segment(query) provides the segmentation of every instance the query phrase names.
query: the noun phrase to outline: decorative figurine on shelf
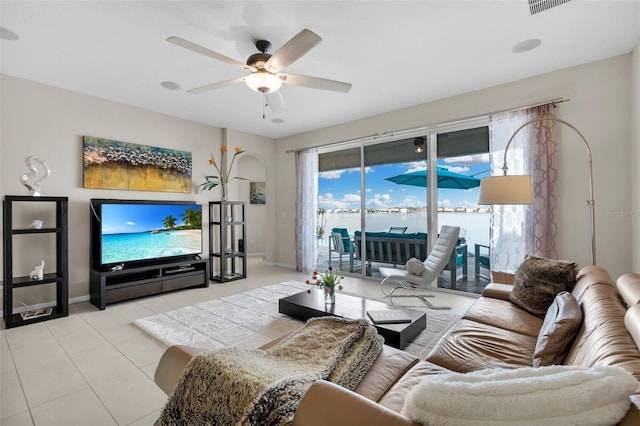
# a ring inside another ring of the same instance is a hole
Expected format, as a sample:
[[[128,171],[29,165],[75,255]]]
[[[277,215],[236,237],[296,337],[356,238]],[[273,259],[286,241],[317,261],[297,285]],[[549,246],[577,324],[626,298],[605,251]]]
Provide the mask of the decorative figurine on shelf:
[[[30,278],[33,280],[43,280],[43,271],[45,262],[42,260],[40,265],[35,266],[34,270],[32,270],[30,274]]]
[[[44,183],[51,173],[50,169],[43,160],[36,156],[30,156],[25,159],[25,163],[30,171],[20,177],[20,181],[30,192],[31,196],[41,196],[41,188]]]
[[[37,220],[37,219],[33,221],[30,227],[32,228],[30,229],[42,229],[43,225],[43,221],[41,220]]]

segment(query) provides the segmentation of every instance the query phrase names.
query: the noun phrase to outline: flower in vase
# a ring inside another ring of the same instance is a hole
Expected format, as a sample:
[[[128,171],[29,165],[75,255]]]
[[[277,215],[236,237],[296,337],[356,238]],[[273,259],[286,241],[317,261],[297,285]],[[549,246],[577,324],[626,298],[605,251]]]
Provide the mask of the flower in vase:
[[[246,180],[245,178],[237,177],[230,178],[231,173],[237,156],[247,151],[238,146],[234,147],[234,154],[230,165],[226,174],[225,174],[216,161],[212,152],[208,164],[214,167],[217,172],[217,175],[211,175],[205,176],[205,182],[200,185],[201,190],[210,190],[219,185],[221,186],[222,194],[222,198],[226,199],[228,185],[229,179],[235,179]],[[220,162],[224,165],[225,155],[228,151],[228,148],[224,145],[220,146],[221,157]]]
[[[344,277],[333,273],[332,267],[329,267],[326,273],[319,273],[314,270],[311,280],[306,280],[306,284],[317,286],[323,289],[325,293],[326,293],[332,296],[334,295],[336,289],[340,291],[344,289],[340,282]],[[307,292],[311,294],[311,289],[308,289]]]

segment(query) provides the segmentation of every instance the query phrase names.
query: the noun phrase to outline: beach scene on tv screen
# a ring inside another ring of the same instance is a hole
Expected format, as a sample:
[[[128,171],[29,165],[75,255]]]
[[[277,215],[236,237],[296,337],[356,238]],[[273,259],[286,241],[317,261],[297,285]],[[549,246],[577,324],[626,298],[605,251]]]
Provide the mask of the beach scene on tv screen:
[[[102,209],[102,264],[118,263],[123,262],[195,254],[201,253],[202,247],[202,213],[201,206],[197,205],[145,204],[103,204]]]

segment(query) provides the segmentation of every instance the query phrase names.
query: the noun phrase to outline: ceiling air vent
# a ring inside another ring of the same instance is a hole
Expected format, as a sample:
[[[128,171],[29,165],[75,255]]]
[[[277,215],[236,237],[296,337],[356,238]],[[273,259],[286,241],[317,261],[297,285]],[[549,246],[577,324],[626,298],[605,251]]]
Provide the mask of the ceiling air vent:
[[[528,0],[530,14],[533,15],[568,2],[572,0]]]

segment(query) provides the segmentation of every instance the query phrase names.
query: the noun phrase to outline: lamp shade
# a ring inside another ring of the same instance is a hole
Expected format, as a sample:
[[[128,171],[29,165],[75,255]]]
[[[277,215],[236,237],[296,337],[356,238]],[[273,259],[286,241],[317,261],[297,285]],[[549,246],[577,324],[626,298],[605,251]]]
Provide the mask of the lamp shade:
[[[533,198],[532,181],[530,176],[522,175],[507,175],[503,176],[493,176],[481,179],[478,205],[479,204],[489,205],[494,204],[533,204]]]

